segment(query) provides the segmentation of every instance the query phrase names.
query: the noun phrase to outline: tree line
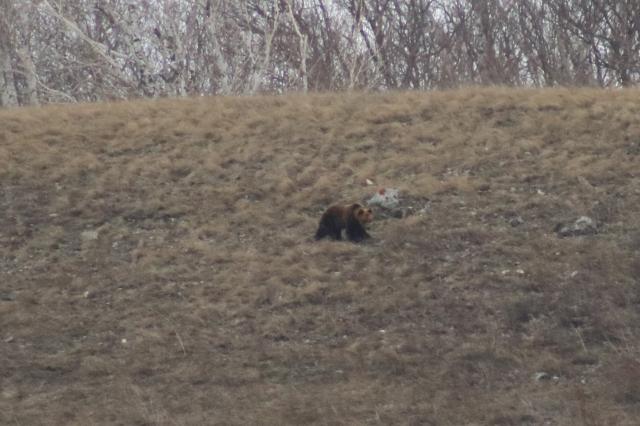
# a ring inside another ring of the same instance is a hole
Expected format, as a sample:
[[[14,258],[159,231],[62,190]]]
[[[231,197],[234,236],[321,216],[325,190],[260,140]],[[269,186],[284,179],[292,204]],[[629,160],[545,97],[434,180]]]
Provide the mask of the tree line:
[[[635,85],[640,79],[640,2],[636,0],[151,0],[0,0],[0,106],[167,96],[272,93],[305,91],[442,89],[470,85],[500,85],[534,87],[563,85],[613,87]]]

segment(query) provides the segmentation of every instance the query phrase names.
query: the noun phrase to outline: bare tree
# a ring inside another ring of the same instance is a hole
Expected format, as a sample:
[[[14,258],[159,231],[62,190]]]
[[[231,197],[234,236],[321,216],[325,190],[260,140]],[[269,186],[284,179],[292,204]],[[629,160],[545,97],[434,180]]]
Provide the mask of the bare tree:
[[[566,23],[572,35],[590,47],[591,53],[588,59],[595,67],[595,71],[598,82],[602,85],[619,84],[623,86],[628,86],[637,81],[640,70],[640,3],[632,1],[598,0],[590,2],[574,1],[546,0],[556,17]]]
[[[640,82],[640,1],[630,0],[311,0],[0,0],[0,106],[143,97],[323,90],[444,88],[470,84],[495,84],[519,86],[585,85],[630,86]]]
[[[13,106],[18,104],[18,99],[14,77],[14,67],[11,53],[16,51],[14,47],[13,33],[10,30],[10,23],[15,17],[15,9],[12,1],[8,0],[0,0],[0,107],[7,106]]]
[[[304,1],[298,2],[299,8],[296,12],[292,6],[293,0],[286,0],[287,8],[292,27],[299,40],[300,70],[300,74],[302,82],[302,89],[305,94],[308,90],[308,85],[307,64],[308,38],[307,34],[302,31],[304,31],[302,13],[304,6]]]

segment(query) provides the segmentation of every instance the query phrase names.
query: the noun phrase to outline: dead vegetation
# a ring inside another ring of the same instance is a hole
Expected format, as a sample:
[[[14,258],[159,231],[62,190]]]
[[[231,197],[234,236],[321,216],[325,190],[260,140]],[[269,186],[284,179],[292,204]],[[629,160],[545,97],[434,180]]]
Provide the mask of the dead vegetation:
[[[510,90],[495,88],[445,92],[194,99],[0,110],[0,424],[370,424],[496,425],[635,424],[640,413],[640,317],[640,176],[640,98],[636,90]],[[321,213],[332,202],[362,201],[376,189],[365,185],[365,179],[400,188],[408,199],[429,200],[427,212],[400,219],[385,218],[372,223],[373,242],[362,245],[311,240]],[[585,215],[598,222],[597,234],[560,239],[552,230],[557,223]]]

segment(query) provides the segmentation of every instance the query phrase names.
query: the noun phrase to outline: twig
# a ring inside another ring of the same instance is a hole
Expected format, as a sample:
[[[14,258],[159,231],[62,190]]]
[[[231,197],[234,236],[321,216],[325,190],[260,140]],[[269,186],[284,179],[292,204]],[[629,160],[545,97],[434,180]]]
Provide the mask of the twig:
[[[181,338],[177,330],[174,330],[174,332],[177,338],[182,349],[183,353],[185,356],[187,355],[185,347]]]
[[[578,337],[582,347],[585,352],[588,352],[588,350],[585,343],[580,331],[577,327],[574,327],[574,329]]]

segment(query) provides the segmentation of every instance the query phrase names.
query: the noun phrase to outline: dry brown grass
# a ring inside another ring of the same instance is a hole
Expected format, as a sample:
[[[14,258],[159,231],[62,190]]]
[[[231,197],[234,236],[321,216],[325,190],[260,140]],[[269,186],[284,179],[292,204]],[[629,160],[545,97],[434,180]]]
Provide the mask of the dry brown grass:
[[[640,216],[640,93],[635,90],[511,90],[496,88],[445,92],[194,99],[0,110],[0,424],[57,424],[368,424],[499,425],[636,424],[640,412]],[[379,186],[399,186],[407,196],[431,199],[427,215],[374,221],[371,244],[311,242],[320,214],[329,203],[363,200],[373,189],[363,184],[368,177]],[[594,236],[560,239],[552,232],[556,222],[587,214],[600,222],[600,232]],[[517,215],[525,221],[515,228],[508,222]]]

